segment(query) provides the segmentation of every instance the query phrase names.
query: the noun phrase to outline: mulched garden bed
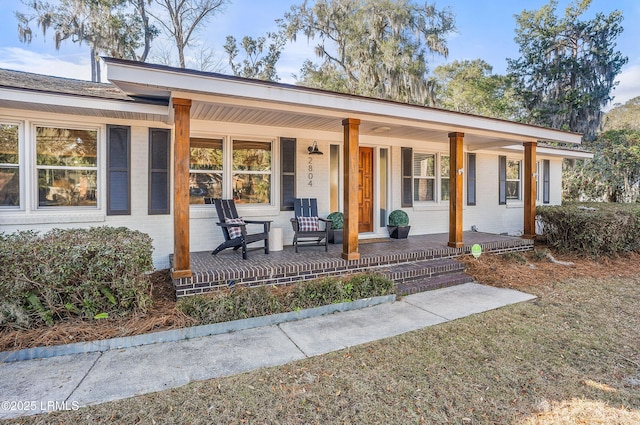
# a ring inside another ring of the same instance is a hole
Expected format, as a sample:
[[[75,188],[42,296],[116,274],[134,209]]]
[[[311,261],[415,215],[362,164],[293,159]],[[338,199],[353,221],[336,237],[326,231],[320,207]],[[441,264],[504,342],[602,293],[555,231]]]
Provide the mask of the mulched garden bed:
[[[27,330],[12,330],[0,332],[0,351],[9,351],[35,347],[57,345],[136,335],[165,330],[176,329],[193,325],[195,321],[182,313],[175,308],[175,294],[168,270],[155,272],[151,277],[152,283],[152,306],[143,314],[136,314],[126,317],[95,320],[71,319],[53,325]]]
[[[56,345],[136,335],[159,331],[181,328],[196,325],[195,320],[187,316],[175,308],[175,294],[168,271],[159,271],[152,275],[153,289],[152,293],[153,303],[146,313],[133,315],[128,317],[97,320],[70,319],[53,326],[27,330],[11,330],[0,332],[0,351],[9,351],[35,347]],[[640,254],[632,253],[614,258],[600,258],[596,260],[564,255],[560,256],[554,254],[556,259],[574,263],[573,267],[553,263],[543,256],[540,248],[537,254],[533,252],[499,255],[483,255],[477,260],[470,256],[465,256],[458,259],[465,264],[467,273],[483,284],[516,289],[525,289],[536,283],[541,285],[570,278],[615,276],[622,277],[630,277],[640,273]]]

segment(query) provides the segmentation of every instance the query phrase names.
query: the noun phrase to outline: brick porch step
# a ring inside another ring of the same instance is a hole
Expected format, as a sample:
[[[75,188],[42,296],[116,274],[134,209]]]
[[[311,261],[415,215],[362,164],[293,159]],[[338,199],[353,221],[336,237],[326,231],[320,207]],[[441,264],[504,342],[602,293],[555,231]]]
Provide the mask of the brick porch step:
[[[473,278],[461,272],[456,273],[450,273],[433,277],[425,278],[406,282],[396,285],[396,290],[399,295],[408,295],[426,291],[432,290],[468,283],[473,281]]]
[[[405,295],[474,281],[471,277],[464,274],[464,265],[452,259],[436,259],[411,262],[376,268],[375,271],[386,276],[395,282],[397,291],[401,295]]]

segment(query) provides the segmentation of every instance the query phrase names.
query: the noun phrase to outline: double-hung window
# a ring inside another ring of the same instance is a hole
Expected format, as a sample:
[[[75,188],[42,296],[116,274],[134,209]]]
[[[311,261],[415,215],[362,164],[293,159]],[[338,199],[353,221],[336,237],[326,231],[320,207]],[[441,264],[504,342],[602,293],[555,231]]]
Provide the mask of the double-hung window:
[[[20,207],[20,180],[19,157],[19,126],[14,124],[6,124],[0,123],[0,208]]]
[[[272,196],[273,168],[272,156],[273,148],[271,141],[265,141],[229,138],[201,137],[190,137],[190,173],[189,178],[190,204],[203,204],[206,197],[217,198],[233,198],[236,203],[249,204],[269,204],[273,202]]]
[[[204,197],[221,198],[223,193],[223,139],[219,138],[190,138],[190,169],[189,180],[190,204],[204,204]]]
[[[510,160],[505,156],[499,156],[499,205],[506,205],[508,201],[517,201],[522,199],[521,193],[522,181],[522,160]]]
[[[413,198],[414,202],[433,202],[448,201],[450,197],[449,186],[449,178],[450,156],[441,154],[413,152]]]
[[[450,157],[447,155],[440,155],[440,201],[449,201],[450,197]]]
[[[506,181],[506,200],[521,200],[521,161],[515,160],[507,160]]]
[[[38,182],[38,207],[97,207],[97,190],[98,168],[97,154],[98,148],[98,131],[93,129],[79,129],[38,126],[35,129],[36,139],[36,166]]]
[[[414,201],[419,202],[436,200],[436,155],[423,153],[414,152],[413,168],[414,196]]]
[[[237,203],[256,204],[271,204],[271,198],[272,152],[272,143],[268,142],[244,140],[232,140],[232,147],[233,151],[232,158],[232,185],[233,197]]]

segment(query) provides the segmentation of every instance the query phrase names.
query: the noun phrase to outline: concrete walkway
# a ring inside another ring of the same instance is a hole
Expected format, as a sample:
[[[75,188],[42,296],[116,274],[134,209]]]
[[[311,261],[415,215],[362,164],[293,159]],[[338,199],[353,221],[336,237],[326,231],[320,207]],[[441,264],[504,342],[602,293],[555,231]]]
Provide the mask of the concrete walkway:
[[[69,409],[121,399],[182,386],[192,381],[223,377],[261,368],[279,365],[419,329],[515,303],[532,300],[534,296],[513,290],[491,287],[474,283],[467,284],[407,296],[396,302],[271,326],[172,342],[160,343],[124,349],[56,357],[0,364],[0,418],[10,418],[62,409]]]

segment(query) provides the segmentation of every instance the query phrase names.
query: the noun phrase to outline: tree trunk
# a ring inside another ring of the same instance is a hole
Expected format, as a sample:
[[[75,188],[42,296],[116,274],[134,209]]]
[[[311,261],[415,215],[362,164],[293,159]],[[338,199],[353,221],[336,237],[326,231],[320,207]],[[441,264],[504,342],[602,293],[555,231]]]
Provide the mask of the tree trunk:
[[[92,48],[90,52],[91,73],[91,81],[93,82],[97,82],[96,64],[95,57],[95,50]]]
[[[137,8],[140,14],[140,16],[143,22],[144,34],[144,50],[142,54],[139,58],[140,61],[145,62],[148,55],[150,51],[152,38],[149,27],[149,19],[146,13],[145,0],[138,0],[138,6]]]

